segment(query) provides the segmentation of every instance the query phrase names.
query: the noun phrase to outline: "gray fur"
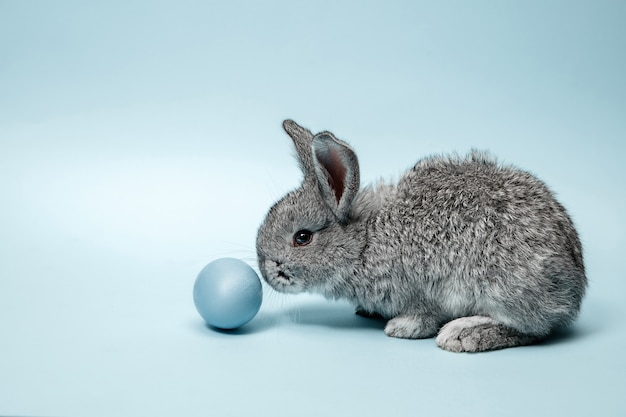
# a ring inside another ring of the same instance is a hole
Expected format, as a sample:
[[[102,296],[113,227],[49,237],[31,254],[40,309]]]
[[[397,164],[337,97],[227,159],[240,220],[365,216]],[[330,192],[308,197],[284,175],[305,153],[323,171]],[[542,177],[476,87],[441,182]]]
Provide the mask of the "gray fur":
[[[580,241],[570,218],[545,184],[527,172],[499,164],[486,154],[475,151],[465,157],[430,157],[421,160],[395,184],[382,183],[359,189],[359,170],[357,157],[348,145],[326,131],[315,136],[292,121],[286,121],[283,126],[293,140],[304,176],[302,186],[289,193],[272,207],[258,232],[257,249],[260,270],[265,280],[278,291],[292,293],[305,291],[321,293],[327,297],[352,301],[360,315],[379,315],[389,320],[384,332],[389,336],[405,338],[427,338],[437,336],[438,346],[451,351],[483,351],[528,344],[545,337],[558,327],[570,324],[577,316],[587,283],[585,275]],[[314,236],[307,246],[296,246],[293,235],[300,230],[311,230]]]

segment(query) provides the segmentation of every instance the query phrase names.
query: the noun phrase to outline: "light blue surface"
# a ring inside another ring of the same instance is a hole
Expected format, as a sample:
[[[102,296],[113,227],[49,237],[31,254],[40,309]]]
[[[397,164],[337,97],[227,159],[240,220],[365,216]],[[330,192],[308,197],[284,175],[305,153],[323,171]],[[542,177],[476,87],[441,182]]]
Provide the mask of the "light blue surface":
[[[626,269],[624,265],[626,186],[626,3],[619,1],[271,2],[42,2],[0,1],[0,404],[0,415],[85,416],[328,415],[397,416],[622,416],[626,415]],[[230,334],[211,331],[196,312],[190,296],[198,270],[213,258],[234,257],[255,265],[255,232],[272,202],[301,181],[289,140],[279,126],[288,117],[316,131],[330,130],[356,148],[364,181],[396,177],[422,155],[482,148],[538,175],[553,188],[579,227],[591,286],[575,328],[540,345],[476,355],[458,355],[438,350],[433,340],[407,341],[384,337],[383,323],[354,316],[351,306],[310,296],[284,296],[265,288],[263,308],[249,324]]]
[[[211,262],[200,271],[194,285],[193,292],[194,305],[201,316],[209,325],[219,329],[231,330],[241,327],[253,319],[260,309],[262,302],[262,285],[256,272],[247,264],[235,258],[220,258]]]

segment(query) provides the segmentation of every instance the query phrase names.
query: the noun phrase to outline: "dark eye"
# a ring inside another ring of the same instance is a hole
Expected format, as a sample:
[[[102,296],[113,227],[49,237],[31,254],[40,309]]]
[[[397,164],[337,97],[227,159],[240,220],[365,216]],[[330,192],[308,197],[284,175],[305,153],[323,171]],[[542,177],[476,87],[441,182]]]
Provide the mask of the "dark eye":
[[[308,245],[311,241],[313,235],[311,231],[307,230],[300,230],[294,234],[293,243],[294,241],[294,246],[304,246]]]

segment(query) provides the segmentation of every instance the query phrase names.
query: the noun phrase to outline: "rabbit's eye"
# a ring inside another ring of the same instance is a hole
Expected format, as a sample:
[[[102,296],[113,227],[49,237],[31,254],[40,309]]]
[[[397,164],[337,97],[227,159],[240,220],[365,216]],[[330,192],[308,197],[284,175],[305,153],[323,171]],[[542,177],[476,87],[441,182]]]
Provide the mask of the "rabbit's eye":
[[[300,230],[294,234],[294,236],[293,240],[294,246],[304,246],[308,245],[311,241],[313,235],[311,231],[307,230]]]

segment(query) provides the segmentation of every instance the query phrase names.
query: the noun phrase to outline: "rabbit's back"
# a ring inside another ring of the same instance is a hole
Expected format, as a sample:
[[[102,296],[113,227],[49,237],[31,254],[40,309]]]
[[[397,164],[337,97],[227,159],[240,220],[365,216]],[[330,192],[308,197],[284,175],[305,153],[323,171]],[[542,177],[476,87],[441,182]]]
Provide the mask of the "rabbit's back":
[[[527,172],[498,164],[486,154],[473,152],[467,157],[433,157],[422,160],[400,179],[393,197],[370,223],[372,246],[378,248],[367,255],[375,266],[380,263],[376,258],[401,266],[401,271],[392,279],[391,287],[406,287],[403,297],[394,301],[398,310],[415,301],[414,297],[424,298],[419,302],[432,302],[447,317],[458,317],[474,314],[486,314],[507,323],[510,317],[522,317],[515,323],[509,323],[520,330],[533,333],[546,333],[555,326],[570,322],[578,311],[586,283],[580,242],[569,216],[544,183]],[[379,248],[386,241],[385,249]]]

